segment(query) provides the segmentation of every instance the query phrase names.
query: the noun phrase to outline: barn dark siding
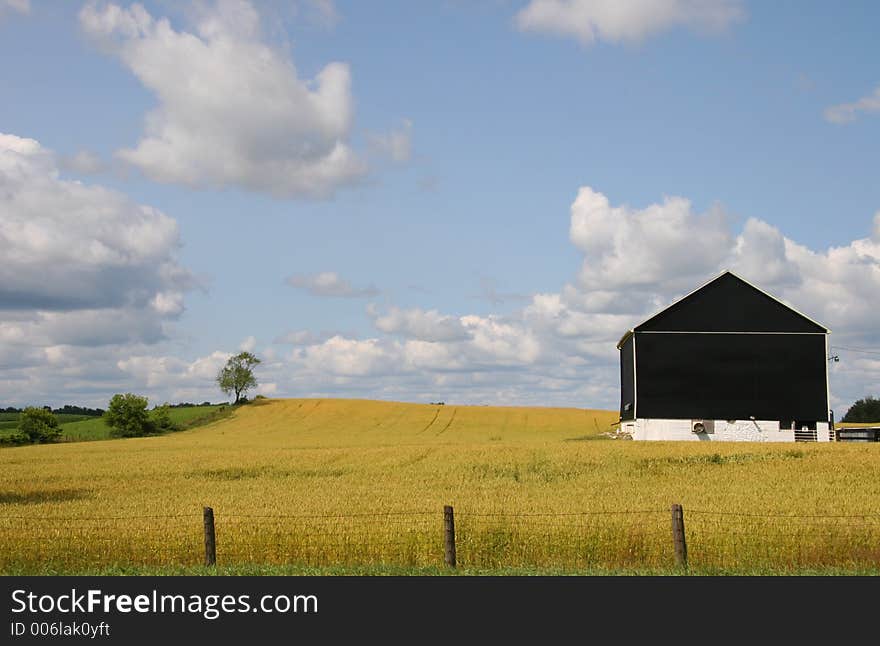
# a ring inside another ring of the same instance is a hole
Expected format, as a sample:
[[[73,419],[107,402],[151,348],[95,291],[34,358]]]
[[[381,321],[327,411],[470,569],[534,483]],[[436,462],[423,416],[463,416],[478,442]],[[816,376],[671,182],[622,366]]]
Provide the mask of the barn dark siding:
[[[635,391],[633,357],[633,350],[634,338],[632,334],[620,348],[621,386],[621,397],[620,416],[621,420],[630,420],[635,418]]]
[[[635,332],[636,357],[637,409],[639,418],[673,418],[747,419],[751,416],[761,420],[827,420],[828,414],[824,334],[721,334],[657,333]],[[628,363],[621,348],[622,367]]]
[[[725,273],[692,294],[671,306],[635,328],[636,331],[770,332],[804,332],[827,333],[826,329],[765,294],[731,273]]]

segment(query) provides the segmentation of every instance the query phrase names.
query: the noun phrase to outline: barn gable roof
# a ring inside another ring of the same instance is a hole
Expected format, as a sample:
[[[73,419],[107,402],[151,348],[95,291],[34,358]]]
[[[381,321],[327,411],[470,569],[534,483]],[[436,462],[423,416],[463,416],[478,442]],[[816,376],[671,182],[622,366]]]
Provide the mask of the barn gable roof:
[[[828,334],[828,329],[733,273],[726,271],[648,319],[625,334],[618,346],[622,345],[632,332],[739,332]]]

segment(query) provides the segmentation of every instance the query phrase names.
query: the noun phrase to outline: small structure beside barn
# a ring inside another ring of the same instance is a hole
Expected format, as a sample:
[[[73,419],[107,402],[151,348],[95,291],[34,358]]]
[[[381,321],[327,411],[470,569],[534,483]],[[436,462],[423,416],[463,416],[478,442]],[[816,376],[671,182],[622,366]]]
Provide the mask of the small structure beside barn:
[[[848,442],[880,442],[880,426],[858,426],[852,427],[842,426],[835,430],[837,441]]]
[[[621,430],[637,440],[746,441],[833,441],[834,435],[830,422],[828,374],[828,329],[728,270],[626,333],[619,342],[621,373]]]

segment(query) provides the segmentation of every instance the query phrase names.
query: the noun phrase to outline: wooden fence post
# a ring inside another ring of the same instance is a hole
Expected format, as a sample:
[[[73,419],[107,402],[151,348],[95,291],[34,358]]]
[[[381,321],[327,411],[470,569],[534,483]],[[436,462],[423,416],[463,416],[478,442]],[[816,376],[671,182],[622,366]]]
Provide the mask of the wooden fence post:
[[[676,566],[687,569],[688,565],[687,556],[687,549],[684,524],[683,509],[680,504],[672,504],[671,508],[672,524],[672,532],[675,557]]]
[[[216,549],[215,530],[213,509],[210,507],[204,507],[204,527],[205,549],[205,566],[216,566]]]
[[[455,539],[454,514],[452,506],[446,505],[444,508],[444,540],[445,562],[448,567],[456,568],[456,550]]]

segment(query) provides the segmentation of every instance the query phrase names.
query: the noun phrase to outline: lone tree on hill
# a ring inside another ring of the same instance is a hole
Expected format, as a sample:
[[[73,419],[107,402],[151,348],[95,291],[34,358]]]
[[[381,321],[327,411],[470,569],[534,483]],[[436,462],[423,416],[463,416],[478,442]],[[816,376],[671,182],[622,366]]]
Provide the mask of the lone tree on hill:
[[[880,399],[869,396],[855,402],[846,413],[842,419],[843,422],[857,423],[862,422],[880,422]]]
[[[257,386],[258,382],[253,373],[253,367],[262,362],[256,356],[249,352],[243,351],[229,359],[226,364],[219,372],[216,380],[222,392],[228,395],[234,392],[235,398],[234,404],[240,403],[243,393]]]

